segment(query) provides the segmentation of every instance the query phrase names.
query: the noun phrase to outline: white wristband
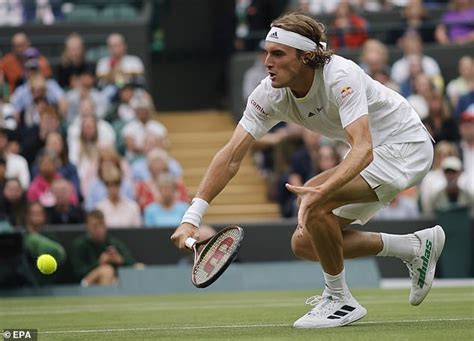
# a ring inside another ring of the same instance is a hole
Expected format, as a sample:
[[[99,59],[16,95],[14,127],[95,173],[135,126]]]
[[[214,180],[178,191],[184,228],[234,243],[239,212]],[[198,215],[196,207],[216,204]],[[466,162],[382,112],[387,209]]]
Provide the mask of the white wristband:
[[[203,216],[209,206],[209,204],[204,200],[200,198],[194,198],[192,201],[191,205],[186,212],[183,217],[181,221],[181,224],[185,223],[189,223],[197,227],[199,227]]]

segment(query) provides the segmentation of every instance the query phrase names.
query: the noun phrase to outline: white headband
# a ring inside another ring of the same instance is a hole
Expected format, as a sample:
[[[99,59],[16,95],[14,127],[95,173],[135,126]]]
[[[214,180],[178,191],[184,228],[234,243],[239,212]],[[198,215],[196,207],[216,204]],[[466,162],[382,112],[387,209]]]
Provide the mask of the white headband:
[[[304,51],[314,51],[318,49],[318,47],[316,43],[310,39],[304,36],[294,32],[288,31],[278,27],[272,27],[268,33],[266,37],[266,41],[279,43]],[[324,50],[326,47],[326,43],[320,42]]]

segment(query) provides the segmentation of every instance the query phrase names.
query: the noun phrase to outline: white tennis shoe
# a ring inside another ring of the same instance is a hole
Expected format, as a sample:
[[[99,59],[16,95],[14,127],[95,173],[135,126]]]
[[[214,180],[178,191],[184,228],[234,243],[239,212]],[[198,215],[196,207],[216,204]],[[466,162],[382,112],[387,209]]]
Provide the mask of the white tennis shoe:
[[[306,303],[315,306],[309,312],[294,322],[294,328],[320,328],[339,327],[349,324],[362,318],[367,314],[367,310],[363,307],[352,297],[345,299],[336,298],[324,293],[322,296],[315,296],[309,297],[306,301]]]
[[[437,262],[442,252],[445,241],[445,234],[441,226],[437,225],[435,227],[422,230],[414,233],[420,240],[421,246],[415,258],[410,261],[405,262],[409,270],[411,281],[411,290],[409,298],[410,304],[417,306],[424,300],[431,288],[433,281]]]

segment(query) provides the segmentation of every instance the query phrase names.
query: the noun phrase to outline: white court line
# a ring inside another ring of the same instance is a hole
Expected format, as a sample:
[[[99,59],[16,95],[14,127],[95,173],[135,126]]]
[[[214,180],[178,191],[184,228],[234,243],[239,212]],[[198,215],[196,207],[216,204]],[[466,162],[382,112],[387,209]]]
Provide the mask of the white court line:
[[[219,309],[223,307],[227,309],[242,309],[257,304],[261,308],[280,308],[302,306],[304,302],[298,300],[289,302],[270,302],[266,303],[260,302],[255,302],[251,305],[247,303],[229,302],[225,305],[220,304],[182,305],[170,305],[158,303],[154,305],[150,304],[142,305],[127,305],[126,309],[128,313],[139,312],[150,312],[169,311],[190,310],[197,309],[201,310],[205,309],[209,310],[214,309]],[[48,315],[74,314],[86,312],[93,313],[101,313],[112,312],[112,310],[122,309],[125,307],[111,305],[109,306],[90,306],[62,307],[56,310],[57,306],[46,309],[43,307],[36,307],[36,309],[26,310],[26,309],[6,311],[4,312],[0,311],[0,316],[24,316],[35,315],[48,309]],[[467,302],[473,301],[473,297],[458,297],[454,296],[450,298],[446,297],[441,298],[435,297],[428,300],[432,303],[444,303]],[[407,304],[406,299],[390,298],[389,299],[367,300],[360,299],[360,301],[367,305],[374,304]]]
[[[163,327],[126,328],[95,329],[72,330],[52,331],[46,331],[38,332],[38,334],[70,334],[93,333],[125,332],[134,331],[149,331],[172,330],[194,330],[217,329],[259,328],[286,327],[291,327],[293,324],[253,324],[249,325],[224,325],[202,326],[185,326]],[[416,323],[431,322],[447,322],[470,321],[474,320],[474,317],[467,317],[465,318],[432,319],[406,320],[382,320],[376,321],[356,322],[351,325],[388,324]]]

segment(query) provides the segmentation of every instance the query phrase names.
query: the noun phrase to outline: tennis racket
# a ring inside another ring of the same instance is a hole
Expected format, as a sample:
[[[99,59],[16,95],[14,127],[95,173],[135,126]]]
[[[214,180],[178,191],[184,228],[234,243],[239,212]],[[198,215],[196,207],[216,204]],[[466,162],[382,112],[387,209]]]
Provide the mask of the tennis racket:
[[[237,226],[230,226],[223,229],[210,238],[199,242],[192,238],[187,238],[185,245],[194,251],[194,264],[192,270],[192,275],[191,280],[194,286],[200,288],[204,288],[208,286],[218,279],[232,262],[235,258],[237,254],[244,236],[244,232],[242,228]],[[200,252],[198,248],[204,246]]]

